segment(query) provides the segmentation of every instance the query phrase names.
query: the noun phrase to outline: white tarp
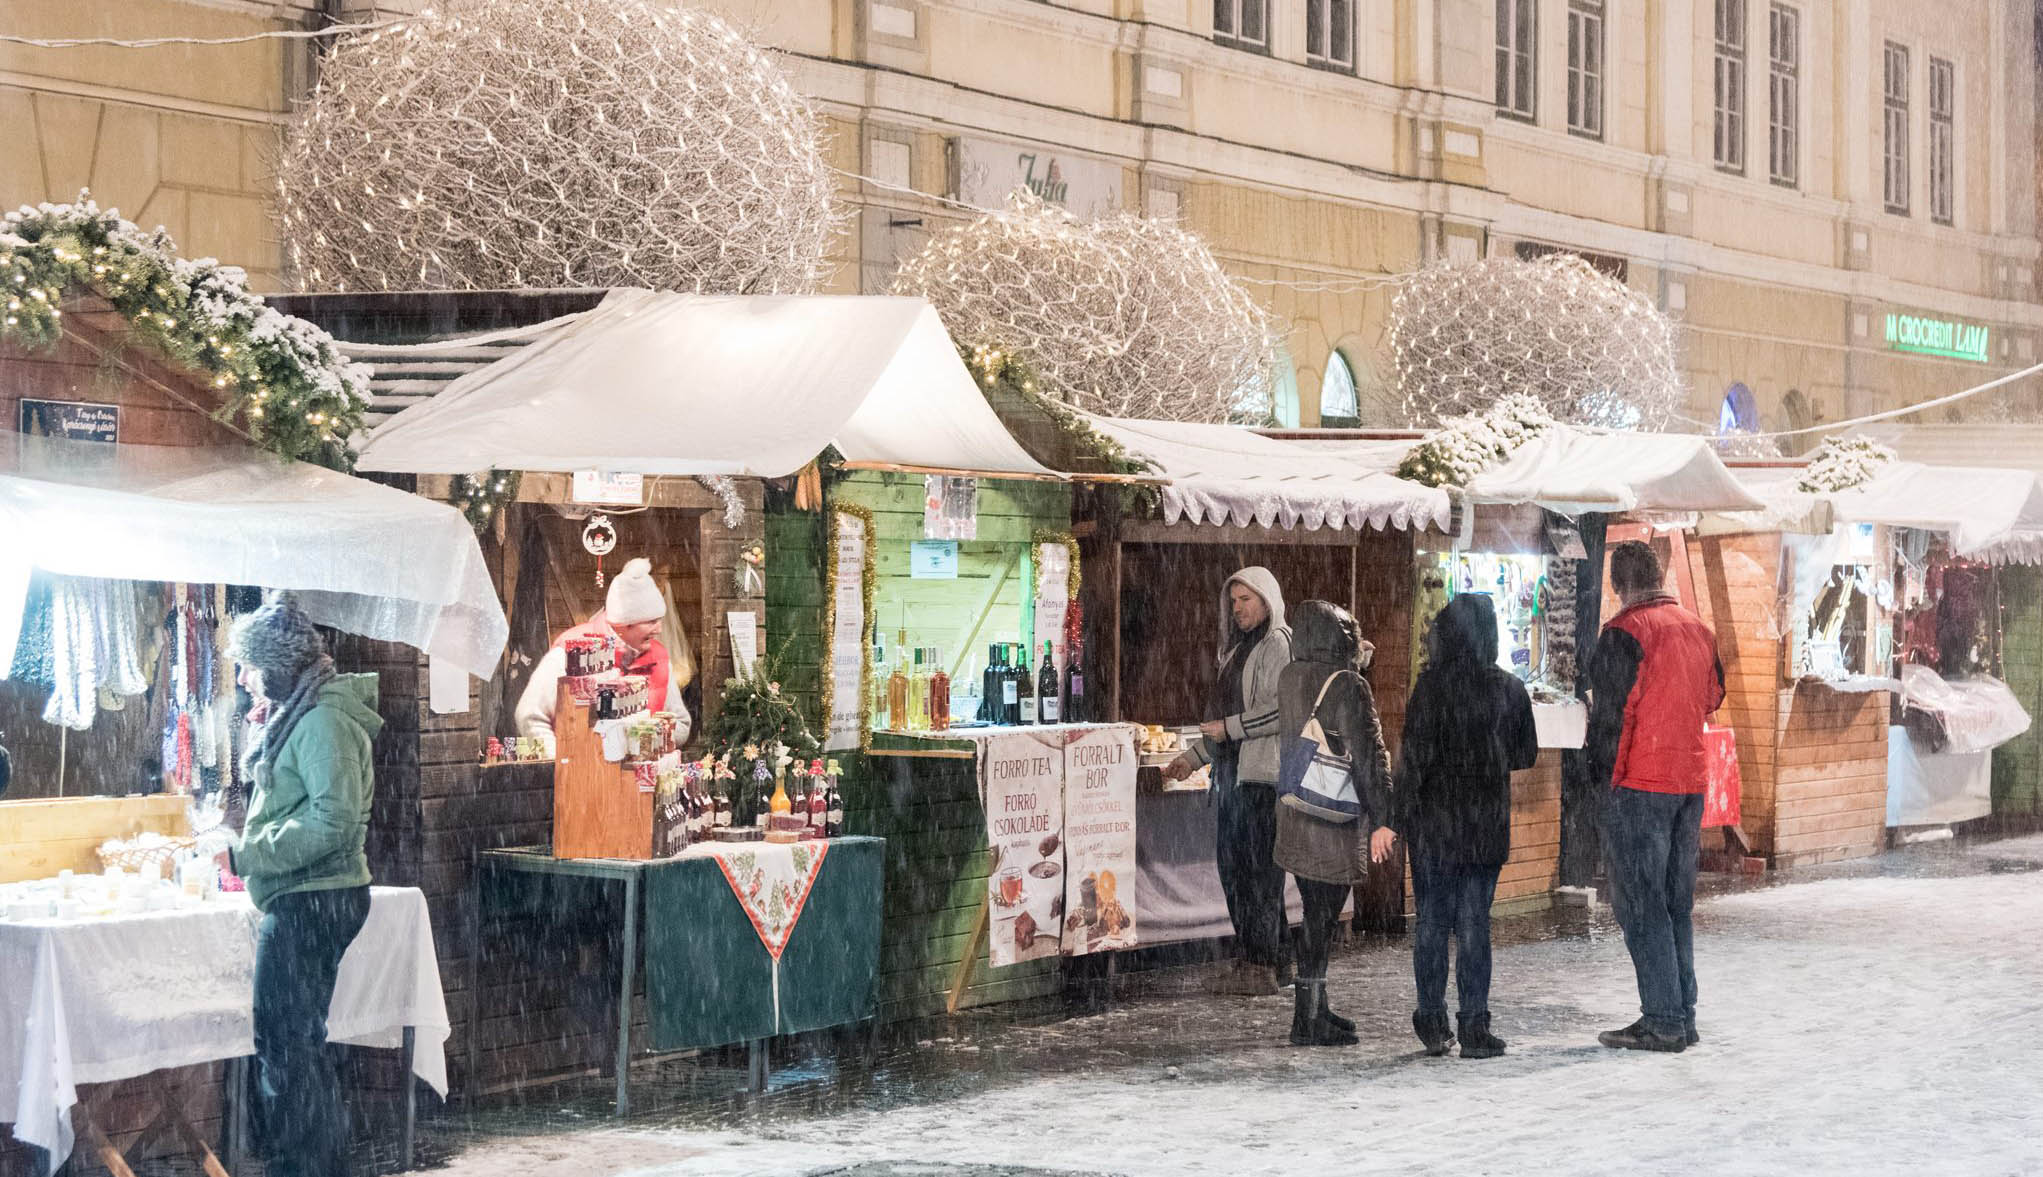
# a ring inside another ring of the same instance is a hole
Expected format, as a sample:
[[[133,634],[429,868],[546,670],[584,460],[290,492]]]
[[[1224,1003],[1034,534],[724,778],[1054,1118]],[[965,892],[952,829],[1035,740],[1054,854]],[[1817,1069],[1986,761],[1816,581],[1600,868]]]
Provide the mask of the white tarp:
[[[833,442],[849,461],[1002,474],[1048,474],[1010,436],[985,401],[933,308],[921,299],[871,296],[706,296],[624,289],[612,291],[596,309],[556,326],[513,355],[463,376],[429,401],[405,410],[372,433],[359,452],[362,470],[454,474],[493,468],[561,472],[590,469],[658,475],[786,476],[804,467]]]
[[[373,638],[407,643],[481,678],[494,674],[508,628],[472,530],[461,513],[444,504],[329,470],[246,449],[108,445],[13,435],[13,443],[0,442],[0,606],[0,671],[11,664],[31,575],[37,569],[64,575],[150,581],[234,584],[293,590],[315,622]]]
[[[1160,488],[1165,523],[1179,522],[1316,528],[1448,528],[1451,502],[1446,491],[1403,480],[1387,472],[1410,446],[1405,442],[1305,443],[1269,437],[1232,425],[1086,416],[1092,426],[1153,466],[1168,484]]]
[[[1829,495],[1840,521],[1901,526],[1949,533],[1954,551],[1967,557],[2018,532],[2043,530],[2043,489],[2036,474],[2028,470],[1935,466],[1896,461],[1861,486]]]
[[[1589,512],[1757,510],[1763,507],[1724,466],[1709,438],[1697,435],[1630,432],[1600,433],[1556,425],[1471,481],[1468,490],[1472,501],[1507,504],[1529,502],[1566,515]]]

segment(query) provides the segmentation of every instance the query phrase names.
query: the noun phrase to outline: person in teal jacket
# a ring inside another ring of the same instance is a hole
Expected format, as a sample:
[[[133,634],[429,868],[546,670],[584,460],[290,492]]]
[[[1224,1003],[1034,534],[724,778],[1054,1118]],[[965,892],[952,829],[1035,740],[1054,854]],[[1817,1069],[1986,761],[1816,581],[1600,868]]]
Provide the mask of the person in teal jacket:
[[[327,1045],[327,1016],[342,956],[367,919],[370,877],[364,847],[374,785],[372,742],[380,727],[375,674],[338,675],[317,628],[287,594],[276,594],[232,627],[228,647],[254,703],[241,767],[252,791],[243,831],[231,859],[260,915],[254,981],[257,1119],[271,1177],[339,1177],[347,1172],[347,1118],[334,1059]]]

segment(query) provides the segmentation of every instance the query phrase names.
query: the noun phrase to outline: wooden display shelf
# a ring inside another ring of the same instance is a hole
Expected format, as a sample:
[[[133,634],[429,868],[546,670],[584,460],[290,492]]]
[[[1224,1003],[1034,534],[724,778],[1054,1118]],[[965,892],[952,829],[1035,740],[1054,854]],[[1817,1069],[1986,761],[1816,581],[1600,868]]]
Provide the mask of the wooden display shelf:
[[[126,838],[145,831],[180,837],[189,834],[187,795],[163,794],[116,797],[85,797],[0,801],[0,883],[53,877],[65,868],[81,874],[101,871],[96,849],[109,838]]]
[[[554,727],[556,757],[554,771],[553,856],[560,858],[596,858],[646,860],[653,857],[655,793],[641,788],[629,764],[606,761],[593,725],[591,708],[572,699],[565,684],[559,686]]]

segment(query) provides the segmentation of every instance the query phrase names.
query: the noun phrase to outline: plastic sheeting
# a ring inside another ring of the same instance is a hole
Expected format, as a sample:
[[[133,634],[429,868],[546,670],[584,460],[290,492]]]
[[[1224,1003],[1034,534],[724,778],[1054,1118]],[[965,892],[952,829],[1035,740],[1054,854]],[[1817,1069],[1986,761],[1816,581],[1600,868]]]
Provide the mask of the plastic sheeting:
[[[463,376],[429,401],[405,410],[375,430],[360,449],[363,470],[455,474],[494,468],[562,472],[590,469],[658,475],[786,476],[803,468],[833,442],[850,462],[1003,474],[1047,475],[1005,430],[971,377],[933,308],[921,299],[865,296],[707,296],[615,289],[592,312],[561,322],[509,357]]]
[[[2032,719],[2006,684],[1989,677],[1947,681],[1927,665],[1909,664],[1902,666],[1902,701],[1904,706],[1933,713],[1940,718],[1946,742],[1937,752],[1946,753],[1986,752],[2024,733],[2029,727]]]
[[[11,665],[31,574],[37,569],[64,575],[173,582],[238,584],[292,590],[315,622],[357,634],[412,645],[484,679],[494,673],[508,628],[472,530],[462,515],[449,506],[333,471],[244,449],[110,445],[18,436],[0,448],[0,618],[0,669]]]
[[[1556,425],[1512,453],[1507,460],[1472,479],[1468,489],[1472,501],[1496,503],[1532,503],[1560,513],[1655,511],[1669,512],[1762,510],[1763,506],[1723,465],[1709,438],[1696,435],[1623,432],[1597,433]]]
[[[1889,726],[1886,827],[1935,825],[1967,821],[1986,816],[1991,812],[1991,752],[1932,753],[1918,746],[1903,726]]]
[[[1949,533],[1954,552],[1969,557],[2016,533],[2043,530],[2043,485],[2032,471],[1994,468],[1933,466],[1897,461],[1863,485],[1828,496],[1841,521],[1902,526]]]
[[[1446,491],[1399,479],[1389,472],[1409,447],[1407,442],[1305,443],[1268,437],[1238,426],[1085,416],[1093,427],[1126,448],[1132,456],[1148,462],[1169,483],[1160,489],[1165,523],[1257,525],[1291,528],[1448,528],[1451,504]]]

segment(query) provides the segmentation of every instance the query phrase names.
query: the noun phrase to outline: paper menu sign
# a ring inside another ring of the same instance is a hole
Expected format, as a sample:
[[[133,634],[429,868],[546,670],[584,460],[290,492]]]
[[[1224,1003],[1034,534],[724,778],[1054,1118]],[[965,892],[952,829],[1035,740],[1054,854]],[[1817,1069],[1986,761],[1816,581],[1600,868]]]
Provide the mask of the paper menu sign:
[[[834,594],[830,602],[830,637],[831,713],[827,718],[826,751],[859,747],[864,723],[864,677],[867,655],[863,584],[864,570],[869,557],[865,524],[857,517],[839,513],[834,516],[832,558],[835,562]]]
[[[996,967],[1058,955],[1062,950],[1061,926],[1066,906],[1063,845],[1065,757],[1058,732],[1014,732],[986,739],[979,746],[981,789],[992,864],[987,882],[989,909],[989,960]]]
[[[1114,725],[1071,733],[1064,750],[1064,815],[1066,916],[1062,928],[1063,951],[1071,956],[1136,946],[1136,816],[1138,765],[1133,729]]]
[[[636,473],[607,473],[594,470],[578,470],[573,473],[571,498],[575,503],[581,504],[638,506],[644,503],[643,475]]]
[[[740,677],[749,676],[758,656],[758,619],[756,614],[751,612],[728,612],[726,616],[736,674]]]

